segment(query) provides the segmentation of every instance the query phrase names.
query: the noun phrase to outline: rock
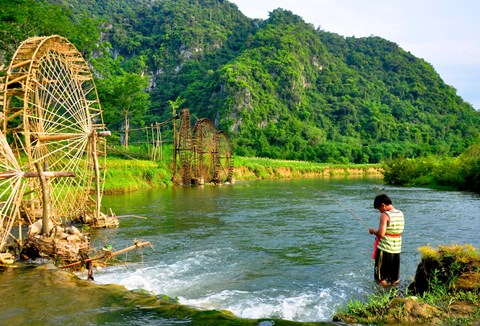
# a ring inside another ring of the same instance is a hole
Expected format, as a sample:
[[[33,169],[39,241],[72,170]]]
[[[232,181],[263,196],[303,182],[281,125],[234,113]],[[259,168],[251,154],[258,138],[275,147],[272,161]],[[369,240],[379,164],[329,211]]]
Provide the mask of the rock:
[[[29,226],[29,229],[28,234],[30,236],[32,236],[43,233],[42,232],[43,226],[42,220],[41,219],[37,221]],[[47,230],[47,234],[49,234],[51,233],[54,226],[50,221],[48,224]]]
[[[79,237],[76,235],[70,235],[65,239],[69,242],[72,243],[76,243],[81,241]]]
[[[60,226],[54,226],[50,235],[51,237],[55,237],[57,238],[61,236],[64,232],[64,228]]]
[[[82,233],[74,226],[72,226],[68,228],[68,233],[73,235],[82,236]]]
[[[12,254],[8,253],[0,253],[0,264],[3,265],[11,265],[15,262],[15,258]]]
[[[58,238],[61,240],[62,239],[66,239],[71,235],[69,234],[64,232],[59,235],[58,234]]]
[[[39,220],[29,226],[28,236],[33,236],[39,234],[42,230],[42,220]]]
[[[464,303],[465,302],[453,302],[449,307],[449,313],[450,313],[456,316],[463,316],[467,317],[471,315],[475,315],[476,309],[473,305]]]

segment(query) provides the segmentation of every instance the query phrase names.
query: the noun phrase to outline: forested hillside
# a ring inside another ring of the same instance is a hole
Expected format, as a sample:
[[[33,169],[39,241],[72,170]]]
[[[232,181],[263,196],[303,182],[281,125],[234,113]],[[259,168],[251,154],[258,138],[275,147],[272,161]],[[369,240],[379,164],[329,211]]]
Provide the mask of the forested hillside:
[[[329,162],[371,163],[398,156],[414,157],[435,153],[457,155],[480,139],[480,114],[460,98],[453,87],[446,85],[430,64],[405,51],[392,42],[378,37],[358,38],[342,36],[317,29],[293,13],[280,9],[273,11],[267,20],[253,20],[243,15],[235,5],[225,0],[40,0],[0,0],[0,65],[8,65],[9,59],[20,42],[32,35],[61,34],[74,43],[92,65],[107,125],[117,135],[122,129],[127,117],[134,126],[168,120],[172,115],[172,107],[189,108],[193,117],[210,117],[219,128],[228,132],[235,146],[235,152],[241,155]]]

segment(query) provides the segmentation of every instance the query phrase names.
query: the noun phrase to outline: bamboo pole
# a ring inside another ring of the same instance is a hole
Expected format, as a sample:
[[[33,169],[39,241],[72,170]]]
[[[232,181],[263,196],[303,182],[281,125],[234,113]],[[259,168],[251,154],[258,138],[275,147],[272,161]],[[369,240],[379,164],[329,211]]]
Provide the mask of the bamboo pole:
[[[59,267],[64,269],[68,268],[84,263],[86,263],[105,258],[109,258],[129,251],[135,249],[147,246],[151,246],[150,242],[142,242],[134,241],[134,245],[131,246],[112,253],[109,252],[103,255],[72,263],[67,265],[61,266]]]
[[[145,129],[146,133],[146,140],[147,154],[150,158],[151,159],[150,145],[149,142],[149,133],[150,127],[147,126]]]
[[[158,131],[158,144],[160,148],[160,161],[164,160],[163,159],[163,143],[162,138],[161,129],[160,125],[157,125]]]
[[[50,203],[49,200],[50,198],[49,189],[48,185],[47,180],[43,172],[43,170],[39,161],[38,160],[35,164],[38,171],[38,173],[42,190],[43,209],[42,216],[42,234],[47,234],[48,230],[49,218],[49,207]]]
[[[142,219],[147,219],[147,217],[135,215],[131,215],[131,214],[129,215],[121,215],[116,217],[120,218],[127,217],[132,217]]]
[[[49,141],[62,140],[66,140],[70,139],[77,138],[81,137],[83,135],[76,133],[78,134],[71,133],[65,134],[46,135],[38,134],[34,136],[40,141]]]
[[[59,172],[47,171],[43,171],[43,176],[47,178],[58,177],[74,177],[76,176],[75,172]],[[0,180],[4,179],[8,179],[14,177],[18,175],[18,172],[0,172]],[[35,172],[31,171],[33,172],[23,172],[21,173],[23,177],[27,178],[31,178],[38,177],[40,176],[39,172]]]
[[[91,146],[91,151],[90,155],[92,156],[92,160],[94,165],[95,179],[94,181],[95,185],[95,207],[94,216],[97,220],[99,218],[101,209],[101,201],[100,170],[98,162],[97,150],[97,146],[98,136],[94,130],[90,136]]]

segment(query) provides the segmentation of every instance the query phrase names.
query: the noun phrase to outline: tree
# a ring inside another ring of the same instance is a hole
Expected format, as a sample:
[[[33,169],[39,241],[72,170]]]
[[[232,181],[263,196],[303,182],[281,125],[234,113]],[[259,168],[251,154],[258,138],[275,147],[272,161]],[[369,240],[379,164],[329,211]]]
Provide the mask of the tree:
[[[130,122],[132,121],[138,124],[142,123],[146,112],[150,104],[150,97],[149,93],[145,91],[149,85],[148,78],[135,73],[130,73],[123,71],[117,75],[111,75],[106,78],[99,81],[99,95],[104,111],[104,115],[107,126],[115,128],[119,131],[123,121],[123,126],[125,133],[125,137],[123,141],[123,145],[128,148],[128,138]]]

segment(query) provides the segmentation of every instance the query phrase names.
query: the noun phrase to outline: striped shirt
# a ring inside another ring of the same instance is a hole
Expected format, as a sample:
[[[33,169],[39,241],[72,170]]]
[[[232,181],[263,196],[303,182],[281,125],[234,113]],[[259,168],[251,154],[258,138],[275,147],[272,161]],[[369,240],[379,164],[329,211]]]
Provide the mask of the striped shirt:
[[[386,211],[385,213],[388,215],[389,219],[384,237],[383,236],[378,244],[378,249],[386,252],[393,253],[400,253],[402,245],[402,235],[404,228],[404,217],[403,213],[399,209],[394,211]]]

